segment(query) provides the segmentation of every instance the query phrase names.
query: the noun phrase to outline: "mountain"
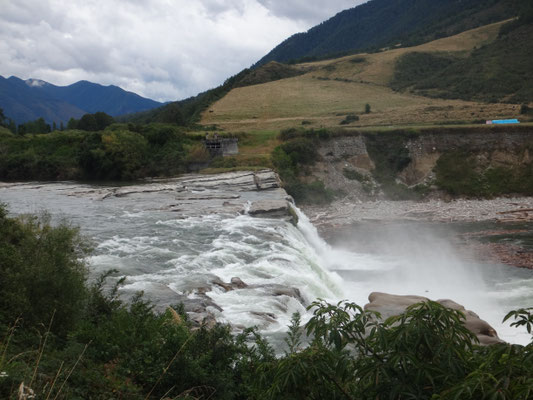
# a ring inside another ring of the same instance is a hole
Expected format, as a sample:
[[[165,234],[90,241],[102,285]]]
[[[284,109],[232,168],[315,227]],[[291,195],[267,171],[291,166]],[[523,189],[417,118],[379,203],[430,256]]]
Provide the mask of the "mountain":
[[[284,41],[259,61],[256,65],[262,65],[270,61],[285,62],[302,59],[320,59],[328,56],[346,54],[364,50],[377,49],[387,46],[407,46],[423,43],[443,37],[450,36],[474,28],[515,16],[522,5],[527,4],[528,0],[371,0],[366,3],[351,9],[343,11],[306,32],[296,34]]]
[[[68,86],[57,86],[41,80],[35,79],[23,80],[13,76],[7,79],[0,76],[0,108],[4,109],[4,114],[18,123],[24,122],[42,117],[48,122],[67,122],[71,117],[78,118],[87,113],[102,111],[113,116],[143,111],[159,107],[164,104],[153,100],[142,97],[134,93],[126,91],[116,86],[106,86],[86,81],[80,81]]]
[[[11,77],[7,79],[0,76],[0,108],[4,109],[4,114],[13,120],[17,123],[22,123],[42,117],[48,122],[65,122],[72,117],[79,118],[87,112],[64,101],[51,97],[40,90],[36,90],[37,87],[27,83],[19,78]]]

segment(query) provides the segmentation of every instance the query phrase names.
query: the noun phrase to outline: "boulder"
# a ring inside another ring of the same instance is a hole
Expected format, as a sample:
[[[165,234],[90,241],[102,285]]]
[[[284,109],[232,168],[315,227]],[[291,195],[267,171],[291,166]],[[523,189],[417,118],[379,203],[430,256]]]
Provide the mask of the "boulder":
[[[288,201],[284,199],[272,199],[270,200],[259,200],[252,203],[248,212],[249,215],[255,216],[277,218],[279,217],[290,216],[289,211],[290,205]]]
[[[402,314],[408,307],[414,304],[431,300],[425,297],[410,295],[395,295],[378,292],[374,292],[369,295],[369,303],[364,306],[364,310],[370,310],[379,312],[383,319]],[[502,342],[494,328],[472,311],[466,309],[461,305],[449,299],[441,299],[436,302],[448,308],[461,311],[465,316],[464,324],[466,328],[476,335],[481,345],[488,345]]]

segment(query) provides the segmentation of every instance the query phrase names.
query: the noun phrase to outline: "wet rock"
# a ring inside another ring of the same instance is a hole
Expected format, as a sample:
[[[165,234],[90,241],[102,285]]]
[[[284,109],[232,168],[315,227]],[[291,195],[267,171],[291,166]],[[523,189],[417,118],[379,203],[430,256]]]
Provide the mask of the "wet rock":
[[[250,288],[254,287],[256,288],[260,288],[264,289],[272,295],[275,296],[284,296],[291,297],[299,301],[302,305],[306,305],[305,301],[301,295],[299,288],[292,287],[276,284],[268,284],[266,285],[258,285],[250,286]]]
[[[217,323],[215,316],[211,313],[207,312],[209,313],[201,314],[195,314],[190,316],[190,320],[193,326],[193,330],[199,329],[200,327],[204,327],[208,329],[211,329],[215,327]]]
[[[275,188],[280,188],[280,182],[278,176],[273,171],[269,170],[265,170],[254,173],[253,178],[257,190],[265,190]]]
[[[302,296],[300,291],[298,288],[276,284],[254,285],[249,285],[244,282],[238,277],[232,277],[230,283],[226,283],[221,280],[217,278],[212,281],[212,284],[217,286],[221,288],[226,291],[230,291],[240,289],[260,289],[266,292],[267,295],[276,296],[285,296],[294,298],[302,304],[305,305],[305,301]]]
[[[248,212],[249,215],[256,216],[272,218],[289,217],[291,216],[289,211],[290,209],[290,205],[288,201],[284,199],[274,199],[270,200],[260,200],[253,202]]]
[[[249,286],[240,279],[241,278],[236,277],[232,277],[231,280],[231,285],[236,288],[241,289],[248,287]]]
[[[212,300],[212,299],[205,295],[201,295],[197,298],[186,298],[181,302],[184,306],[184,310],[188,313],[202,314],[207,312],[207,308],[210,307],[219,311],[223,311],[223,309]]]
[[[402,314],[411,305],[422,302],[429,301],[426,297],[410,295],[395,295],[378,292],[374,292],[369,295],[369,303],[364,306],[364,310],[370,310],[379,312],[383,319]],[[466,309],[461,305],[449,299],[436,300],[439,304],[452,309],[461,311],[465,316],[464,324],[466,328],[476,335],[482,345],[488,345],[503,342],[499,338],[494,328],[490,326],[487,322],[479,318],[477,314],[472,311]]]
[[[215,285],[221,288],[227,292],[233,290],[233,288],[231,284],[224,283],[223,281],[217,278],[218,279],[216,279],[212,281],[213,285]]]
[[[251,311],[250,314],[261,318],[265,320],[266,322],[271,323],[275,323],[277,319],[276,315],[272,313],[264,312]]]

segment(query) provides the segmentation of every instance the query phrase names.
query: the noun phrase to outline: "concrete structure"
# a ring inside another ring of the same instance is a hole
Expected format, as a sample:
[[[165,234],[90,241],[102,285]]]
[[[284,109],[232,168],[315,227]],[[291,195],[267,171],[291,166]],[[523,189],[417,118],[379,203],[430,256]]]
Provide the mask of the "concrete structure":
[[[216,138],[214,139],[207,139],[204,141],[206,149],[210,152],[211,157],[222,156],[227,156],[234,155],[238,154],[238,138]]]

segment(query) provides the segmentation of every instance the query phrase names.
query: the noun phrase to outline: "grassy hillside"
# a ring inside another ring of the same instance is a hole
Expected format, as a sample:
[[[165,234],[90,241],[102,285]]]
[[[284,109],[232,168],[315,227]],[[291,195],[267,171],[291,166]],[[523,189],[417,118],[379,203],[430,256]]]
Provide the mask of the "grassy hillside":
[[[256,69],[245,69],[234,76],[230,77],[221,85],[184,100],[173,102],[159,108],[143,112],[128,115],[117,119],[123,122],[144,123],[172,123],[184,126],[193,126],[201,119],[201,113],[205,111],[211,104],[222,98],[230,91],[235,88],[270,82],[303,74],[301,70],[297,68],[275,62],[271,62]]]
[[[293,65],[302,71],[303,75],[261,84],[233,89],[224,97],[212,105],[203,115],[201,124],[214,125],[229,130],[251,130],[280,129],[302,125],[310,127],[336,127],[350,114],[358,115],[359,120],[351,122],[348,126],[373,126],[443,124],[460,122],[470,123],[492,118],[517,117],[520,109],[519,105],[494,103],[490,104],[472,101],[429,98],[413,93],[395,91],[390,86],[394,77],[397,62],[407,54],[428,53],[465,58],[475,49],[495,42],[503,23],[500,22],[414,47],[394,49],[372,54],[361,54],[330,60]],[[370,105],[370,113],[365,113],[366,104]]]
[[[258,62],[258,66],[273,60],[283,62],[305,58],[318,58],[400,44],[406,46],[423,43],[511,17],[516,16],[521,6],[528,1],[522,0],[401,0],[394,1],[383,0],[373,0],[359,6],[342,12],[304,33],[297,34],[284,41]]]

